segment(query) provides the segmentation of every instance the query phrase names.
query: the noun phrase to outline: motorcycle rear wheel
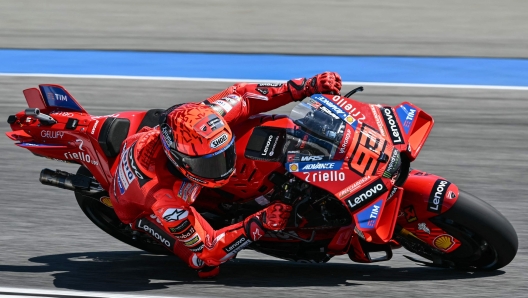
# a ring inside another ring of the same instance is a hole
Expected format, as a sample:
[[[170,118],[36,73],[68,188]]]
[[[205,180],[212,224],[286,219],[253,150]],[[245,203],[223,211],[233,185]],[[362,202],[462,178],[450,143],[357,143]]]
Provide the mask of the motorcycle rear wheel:
[[[111,236],[125,243],[141,250],[143,250],[153,254],[166,255],[170,255],[169,251],[157,243],[147,235],[141,234],[134,235],[129,227],[121,222],[115,213],[112,208],[108,207],[100,202],[98,197],[88,196],[79,192],[75,192],[76,199],[81,209],[88,218],[99,228]],[[78,169],[77,174],[92,177],[92,175],[89,170],[82,166]]]
[[[462,245],[450,254],[443,253],[425,254],[420,251],[412,251],[437,263],[464,270],[484,270],[489,271],[501,268],[509,264],[516,255],[518,248],[518,237],[511,223],[496,209],[482,200],[466,192],[460,191],[459,198],[452,208],[440,215],[429,220],[460,241]]]

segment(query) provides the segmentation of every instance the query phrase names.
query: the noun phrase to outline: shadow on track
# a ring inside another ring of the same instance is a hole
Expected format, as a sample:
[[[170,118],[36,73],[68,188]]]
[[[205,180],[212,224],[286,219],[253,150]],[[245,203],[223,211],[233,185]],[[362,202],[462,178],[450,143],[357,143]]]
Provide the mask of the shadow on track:
[[[55,287],[59,288],[86,291],[138,291],[163,289],[173,285],[195,284],[214,284],[235,287],[292,287],[315,286],[353,286],[365,281],[412,281],[443,280],[477,278],[502,275],[503,271],[469,273],[446,269],[442,269],[419,266],[404,268],[393,268],[386,266],[374,265],[329,263],[325,264],[302,264],[282,261],[266,260],[236,259],[221,266],[221,274],[216,278],[209,280],[199,279],[196,273],[175,257],[151,255],[141,252],[128,252],[93,252],[49,255],[32,258],[28,261],[46,265],[26,266],[16,266],[0,265],[0,271],[5,272],[30,273],[53,273]]]

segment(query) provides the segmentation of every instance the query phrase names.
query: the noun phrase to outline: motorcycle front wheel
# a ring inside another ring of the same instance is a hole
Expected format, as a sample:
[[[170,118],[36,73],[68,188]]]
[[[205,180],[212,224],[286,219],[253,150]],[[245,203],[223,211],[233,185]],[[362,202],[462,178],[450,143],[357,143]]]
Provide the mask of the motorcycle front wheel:
[[[482,200],[466,192],[461,191],[458,200],[449,210],[438,216],[431,218],[430,221],[460,241],[462,245],[451,253],[443,253],[426,245],[424,241],[420,244],[408,242],[402,239],[402,245],[409,250],[438,264],[464,270],[496,270],[509,264],[514,258],[518,249],[518,239],[515,230],[509,221],[496,209]]]

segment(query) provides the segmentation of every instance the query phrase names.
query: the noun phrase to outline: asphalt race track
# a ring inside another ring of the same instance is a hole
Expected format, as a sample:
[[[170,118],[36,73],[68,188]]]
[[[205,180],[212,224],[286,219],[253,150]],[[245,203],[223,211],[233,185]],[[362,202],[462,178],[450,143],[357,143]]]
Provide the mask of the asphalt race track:
[[[74,171],[76,166],[36,157],[13,144],[7,137],[0,136],[0,225],[0,287],[97,291],[140,295],[238,297],[328,296],[333,297],[369,296],[422,297],[528,297],[528,279],[525,272],[528,265],[526,241],[528,235],[527,202],[528,128],[528,91],[440,88],[366,87],[365,91],[354,98],[368,102],[396,104],[407,100],[416,104],[435,117],[435,126],[414,167],[441,175],[494,206],[511,221],[519,236],[519,252],[511,264],[497,271],[468,273],[422,266],[404,258],[405,250],[397,250],[393,259],[385,263],[367,264],[352,263],[347,257],[336,257],[326,264],[301,264],[288,262],[247,251],[240,253],[237,259],[222,265],[220,277],[212,280],[201,280],[177,258],[149,255],[121,243],[102,232],[82,214],[71,192],[41,185],[38,181],[39,170],[46,168]],[[427,30],[412,24],[428,21],[426,16],[411,18],[407,23],[400,10],[379,3],[384,14],[396,9],[399,25],[408,29],[405,35],[418,46],[405,52],[405,39],[398,41],[384,25],[371,22],[372,35],[367,31],[355,34],[365,36],[366,42],[357,39],[359,54],[405,54],[516,57],[528,56],[526,35],[517,31],[501,35],[500,25],[526,29],[528,21],[519,19],[528,9],[518,8],[524,1],[510,1],[496,8],[489,2],[468,1],[458,6],[459,13],[454,24],[442,26],[438,19],[430,18],[433,23]],[[94,2],[94,9],[81,12],[60,1],[51,1],[44,9],[44,18],[36,8],[17,13],[25,5],[35,5],[35,1],[9,1],[0,3],[0,47],[19,48],[65,48],[94,48],[102,35],[113,48],[136,49],[146,43],[149,32],[163,32],[168,13],[156,20],[154,11],[143,11],[143,17],[135,32],[125,25],[135,9],[118,10],[115,3],[109,5],[108,14],[96,15],[104,1]],[[7,117],[27,107],[21,90],[43,83],[63,84],[91,114],[102,115],[133,109],[163,108],[179,102],[198,101],[226,87],[228,83],[22,77],[0,76],[0,121],[1,136],[8,130]],[[288,36],[273,33],[297,22],[309,27],[309,20],[299,11],[294,11],[290,20],[279,23],[252,22],[246,15],[235,28],[249,37],[256,28],[270,36],[263,51],[291,51],[287,43],[270,37],[281,36],[287,42]],[[193,22],[199,38],[186,40],[180,49],[164,41],[168,36],[152,36],[157,50],[215,50],[222,41]],[[238,50],[258,52],[258,42],[248,42]],[[309,30],[297,29],[298,40],[310,40]],[[329,41],[342,42],[344,31],[326,36]],[[50,12],[58,12],[57,17],[74,25],[61,27]],[[327,7],[317,7],[326,15],[340,3],[333,3]],[[77,21],[84,13],[94,18],[89,22]],[[330,27],[319,27],[318,34],[332,32]],[[375,5],[366,5],[368,14],[374,15]],[[491,23],[477,22],[487,16],[493,17]],[[239,4],[231,3],[236,12],[244,12]],[[428,29],[439,33],[436,39],[427,34]],[[516,38],[519,42],[511,46],[501,46]],[[285,106],[277,113],[287,113],[292,106]],[[183,9],[196,12],[187,1]],[[77,27],[82,32],[77,36],[70,36]],[[445,41],[445,47],[430,45],[433,39],[437,45]],[[97,18],[102,18],[111,23],[97,23]],[[461,31],[454,32],[450,26],[461,27]],[[111,24],[115,34],[105,31]],[[177,37],[192,35],[186,30]],[[382,48],[372,41],[383,40]],[[31,20],[25,28],[21,19]],[[34,38],[48,33],[50,38]],[[85,32],[79,27],[88,22]],[[234,51],[229,46],[219,50]],[[26,29],[17,31],[14,24]],[[268,5],[263,12],[272,13]],[[344,86],[345,92],[355,86]],[[456,10],[446,5],[449,13]],[[320,44],[318,52],[325,50]]]

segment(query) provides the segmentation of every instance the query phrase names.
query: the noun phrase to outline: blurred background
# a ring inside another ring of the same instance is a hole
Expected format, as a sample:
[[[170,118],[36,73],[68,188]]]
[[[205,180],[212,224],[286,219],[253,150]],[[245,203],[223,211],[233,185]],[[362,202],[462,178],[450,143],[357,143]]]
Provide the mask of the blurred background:
[[[38,158],[16,147],[5,137],[0,137],[0,224],[6,227],[0,235],[0,286],[139,293],[145,295],[212,296],[350,296],[355,294],[417,297],[430,292],[441,293],[441,297],[464,296],[493,297],[506,295],[525,296],[527,280],[524,269],[528,262],[525,240],[528,232],[526,215],[528,119],[525,115],[528,105],[528,2],[520,0],[406,1],[232,1],[46,0],[0,0],[0,119],[27,107],[21,90],[44,83],[63,84],[91,114],[102,115],[133,109],[165,108],[179,102],[200,101],[239,80],[284,80],[295,77],[311,76],[324,70],[339,71],[347,83],[343,88],[345,92],[361,84],[367,88],[354,99],[369,102],[395,105],[403,101],[414,102],[435,118],[435,128],[414,167],[444,176],[462,188],[482,198],[499,210],[512,222],[519,236],[520,249],[513,263],[497,272],[472,274],[423,267],[404,259],[401,249],[390,262],[369,265],[353,264],[347,257],[333,259],[329,264],[311,265],[289,263],[249,252],[242,252],[237,259],[222,266],[221,277],[213,281],[202,282],[178,260],[146,255],[113,239],[89,222],[79,209],[71,193],[39,185],[38,174],[43,167],[73,171],[74,167]],[[274,112],[288,114],[291,104]],[[2,133],[10,128],[3,120],[0,127]]]

